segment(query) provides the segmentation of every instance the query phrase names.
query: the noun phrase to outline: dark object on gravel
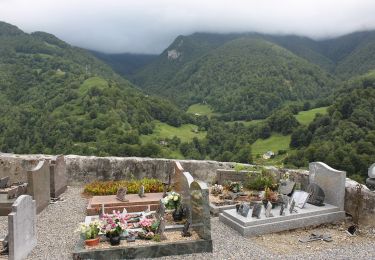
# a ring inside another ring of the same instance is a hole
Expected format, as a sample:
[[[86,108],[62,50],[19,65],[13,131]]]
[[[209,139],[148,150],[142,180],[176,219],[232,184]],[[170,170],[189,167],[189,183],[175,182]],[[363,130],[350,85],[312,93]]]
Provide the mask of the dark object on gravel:
[[[315,241],[320,240],[322,240],[326,242],[331,242],[333,241],[330,235],[320,234],[312,233],[309,237],[301,239],[300,237],[299,242],[303,243]]]

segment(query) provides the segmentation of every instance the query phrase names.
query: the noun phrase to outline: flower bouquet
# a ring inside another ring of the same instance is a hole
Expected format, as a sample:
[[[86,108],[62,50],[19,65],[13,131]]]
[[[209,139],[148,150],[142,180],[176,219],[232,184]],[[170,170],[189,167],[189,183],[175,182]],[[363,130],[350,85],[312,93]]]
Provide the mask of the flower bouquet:
[[[173,192],[169,192],[166,197],[162,199],[162,201],[168,210],[169,209],[174,209],[174,211],[172,215],[175,222],[176,221],[181,221],[183,217],[183,211],[181,207],[181,203],[182,197],[179,193]]]
[[[143,218],[139,223],[139,228],[140,226],[143,230],[142,232],[138,232],[138,236],[141,238],[146,239],[150,239],[154,238],[155,234],[156,231],[159,225],[158,221],[151,219]]]
[[[121,214],[119,211],[113,211],[113,215],[107,214],[103,214],[102,218],[101,219],[102,223],[101,227],[101,231],[106,234],[107,237],[109,237],[111,245],[118,245],[120,242],[120,235],[122,231],[126,229],[127,225],[127,223],[125,219]]]

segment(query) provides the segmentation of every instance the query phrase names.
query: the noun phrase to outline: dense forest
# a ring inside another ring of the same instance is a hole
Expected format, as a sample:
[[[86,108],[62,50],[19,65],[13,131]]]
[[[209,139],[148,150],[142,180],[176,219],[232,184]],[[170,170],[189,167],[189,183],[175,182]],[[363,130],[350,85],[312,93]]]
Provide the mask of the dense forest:
[[[42,32],[28,34],[9,24],[0,21],[0,152],[22,153],[75,154],[106,156],[139,156],[204,159],[250,163],[256,161],[253,149],[256,142],[269,139],[276,134],[289,138],[287,150],[276,150],[288,167],[306,167],[309,161],[323,161],[335,168],[348,171],[348,175],[363,181],[369,165],[375,161],[375,72],[375,32],[361,32],[321,41],[316,41],[305,37],[265,35],[255,33],[241,34],[212,34],[198,33],[188,36],[180,36],[160,55],[104,54],[73,47],[50,34]],[[306,125],[296,119],[299,112],[320,107],[328,107],[328,114],[319,114]],[[191,104],[198,104],[213,109],[208,116],[185,112]]]
[[[111,68],[94,57],[84,50],[72,47],[50,34],[39,32],[28,34],[23,32],[16,27],[5,23],[0,23],[0,99],[1,103],[0,112],[0,150],[4,152],[27,153],[70,153],[81,154],[159,156],[160,147],[154,143],[142,144],[139,140],[139,135],[153,132],[153,120],[159,120],[175,126],[190,120],[189,116],[167,101],[147,95],[134,87],[131,83],[114,73]]]

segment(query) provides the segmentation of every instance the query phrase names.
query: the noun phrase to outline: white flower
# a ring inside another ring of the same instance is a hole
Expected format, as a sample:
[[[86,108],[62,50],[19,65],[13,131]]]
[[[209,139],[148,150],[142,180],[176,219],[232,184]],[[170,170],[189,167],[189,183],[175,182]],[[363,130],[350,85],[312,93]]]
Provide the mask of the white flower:
[[[178,196],[174,196],[174,201],[178,201]]]

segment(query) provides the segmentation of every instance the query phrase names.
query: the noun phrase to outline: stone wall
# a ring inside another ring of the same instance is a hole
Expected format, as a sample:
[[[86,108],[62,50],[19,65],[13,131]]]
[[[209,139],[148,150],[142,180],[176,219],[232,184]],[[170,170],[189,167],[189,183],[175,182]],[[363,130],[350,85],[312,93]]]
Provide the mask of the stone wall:
[[[179,161],[186,172],[190,172],[195,179],[211,183],[216,183],[216,169],[233,169],[235,164],[226,162],[189,160],[177,160],[148,158],[126,157],[101,157],[87,156],[65,155],[68,180],[68,184],[73,185],[79,185],[96,180],[113,180],[124,179],[134,177],[134,178],[153,177],[168,181],[168,175],[174,172],[174,162]],[[55,156],[45,155],[26,155],[0,154],[0,177],[11,176],[11,182],[27,180],[26,174],[27,170],[32,168],[42,159],[48,159],[52,160],[56,158]],[[375,224],[375,192],[371,192],[363,185],[363,201],[362,199],[360,222],[368,224]],[[353,216],[355,210],[356,204],[353,186],[355,182],[349,179],[346,180],[345,211]],[[308,178],[308,172],[299,170],[290,170],[293,178],[304,183]],[[281,175],[288,170],[283,169],[278,171]],[[271,167],[275,171],[277,170]]]

